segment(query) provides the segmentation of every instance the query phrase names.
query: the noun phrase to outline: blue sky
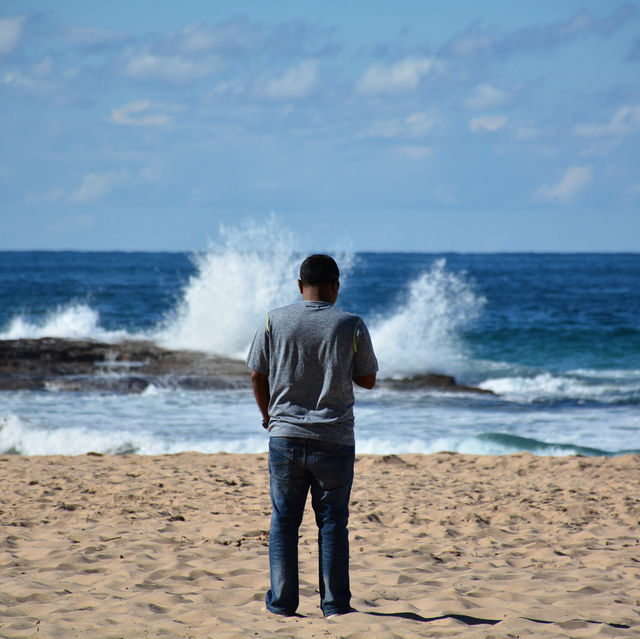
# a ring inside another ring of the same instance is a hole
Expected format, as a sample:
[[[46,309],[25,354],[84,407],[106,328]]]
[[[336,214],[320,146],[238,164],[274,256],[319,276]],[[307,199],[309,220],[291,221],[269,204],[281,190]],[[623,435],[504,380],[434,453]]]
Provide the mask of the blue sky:
[[[0,6],[0,249],[199,250],[217,236],[221,224],[230,226],[275,215],[283,226],[297,234],[304,249],[448,251],[640,251],[640,2],[590,1],[435,1],[263,2],[52,1],[4,0]]]

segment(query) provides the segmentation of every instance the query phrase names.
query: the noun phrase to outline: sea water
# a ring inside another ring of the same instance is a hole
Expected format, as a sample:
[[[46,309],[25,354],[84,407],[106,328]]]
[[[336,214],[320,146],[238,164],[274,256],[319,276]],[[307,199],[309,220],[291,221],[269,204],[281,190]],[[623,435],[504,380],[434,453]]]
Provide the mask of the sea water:
[[[640,254],[462,254],[356,253],[334,252],[342,270],[339,305],[362,316],[369,327],[380,364],[379,378],[400,380],[429,372],[454,375],[459,383],[491,390],[494,394],[451,393],[383,385],[372,391],[356,390],[356,437],[358,453],[435,452],[445,450],[481,454],[529,453],[605,455],[640,451]],[[295,237],[269,223],[223,230],[219,241],[202,253],[0,252],[0,339],[58,337],[116,342],[125,339],[149,339],[166,348],[197,350],[242,359],[267,310],[299,299],[296,278],[301,258]],[[192,450],[204,452],[265,452],[268,443],[250,389],[192,391],[151,387],[139,394],[49,391],[0,391],[0,453],[38,454],[125,453],[157,454]]]

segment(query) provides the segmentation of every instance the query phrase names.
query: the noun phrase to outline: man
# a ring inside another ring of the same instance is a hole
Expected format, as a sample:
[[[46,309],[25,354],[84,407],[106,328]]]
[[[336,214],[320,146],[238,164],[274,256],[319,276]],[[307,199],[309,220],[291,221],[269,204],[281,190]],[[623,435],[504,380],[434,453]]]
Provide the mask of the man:
[[[269,465],[272,512],[269,551],[271,587],[266,596],[266,608],[275,614],[294,615],[298,605],[298,533],[309,488],[318,529],[319,567],[319,586],[322,612],[327,617],[351,612],[349,578],[348,505],[353,478],[354,454],[353,383],[368,389],[374,388],[378,368],[368,331],[361,318],[334,307],[339,289],[339,269],[334,260],[326,255],[311,255],[301,264],[298,285],[303,298],[300,302],[268,312],[263,328],[256,333],[247,358],[255,397],[263,417],[263,426],[269,430]]]

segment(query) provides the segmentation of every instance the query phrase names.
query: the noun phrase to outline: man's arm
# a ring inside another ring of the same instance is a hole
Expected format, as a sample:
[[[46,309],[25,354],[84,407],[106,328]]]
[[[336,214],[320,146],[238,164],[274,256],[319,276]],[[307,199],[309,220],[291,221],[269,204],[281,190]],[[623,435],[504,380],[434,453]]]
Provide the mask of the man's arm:
[[[269,421],[269,415],[268,411],[270,396],[268,377],[265,375],[254,370],[251,370],[251,377],[253,392],[258,406],[262,414],[265,426]]]
[[[353,382],[357,385],[366,389],[373,389],[375,385],[376,381],[376,373],[371,373],[373,374],[364,375],[353,378]]]

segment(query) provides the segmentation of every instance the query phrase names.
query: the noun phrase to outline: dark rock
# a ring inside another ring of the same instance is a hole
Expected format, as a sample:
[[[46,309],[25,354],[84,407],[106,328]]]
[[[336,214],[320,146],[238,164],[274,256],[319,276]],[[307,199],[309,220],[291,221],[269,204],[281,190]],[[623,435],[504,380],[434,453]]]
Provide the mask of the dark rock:
[[[380,384],[397,390],[415,390],[419,389],[430,390],[438,390],[448,392],[460,392],[482,394],[494,394],[492,391],[475,387],[458,384],[453,376],[431,373],[402,379],[391,379],[381,380]]]
[[[162,348],[149,341],[126,341],[112,344],[86,340],[70,340],[55,338],[0,340],[0,390],[37,390],[54,389],[66,391],[95,391],[129,393],[138,393],[153,385],[160,388],[178,388],[197,391],[215,389],[250,388],[250,377],[248,367],[241,361],[196,351],[170,350]],[[379,385],[400,390],[440,390],[449,392],[492,393],[486,390],[457,384],[452,376],[428,374],[401,380],[380,380]]]
[[[151,384],[161,387],[195,389],[250,387],[249,371],[243,362],[199,352],[167,350],[145,341],[132,341],[110,344],[85,340],[75,341],[53,338],[42,339],[0,340],[0,390],[40,390],[51,388],[68,391],[87,390],[132,393],[142,392]]]

